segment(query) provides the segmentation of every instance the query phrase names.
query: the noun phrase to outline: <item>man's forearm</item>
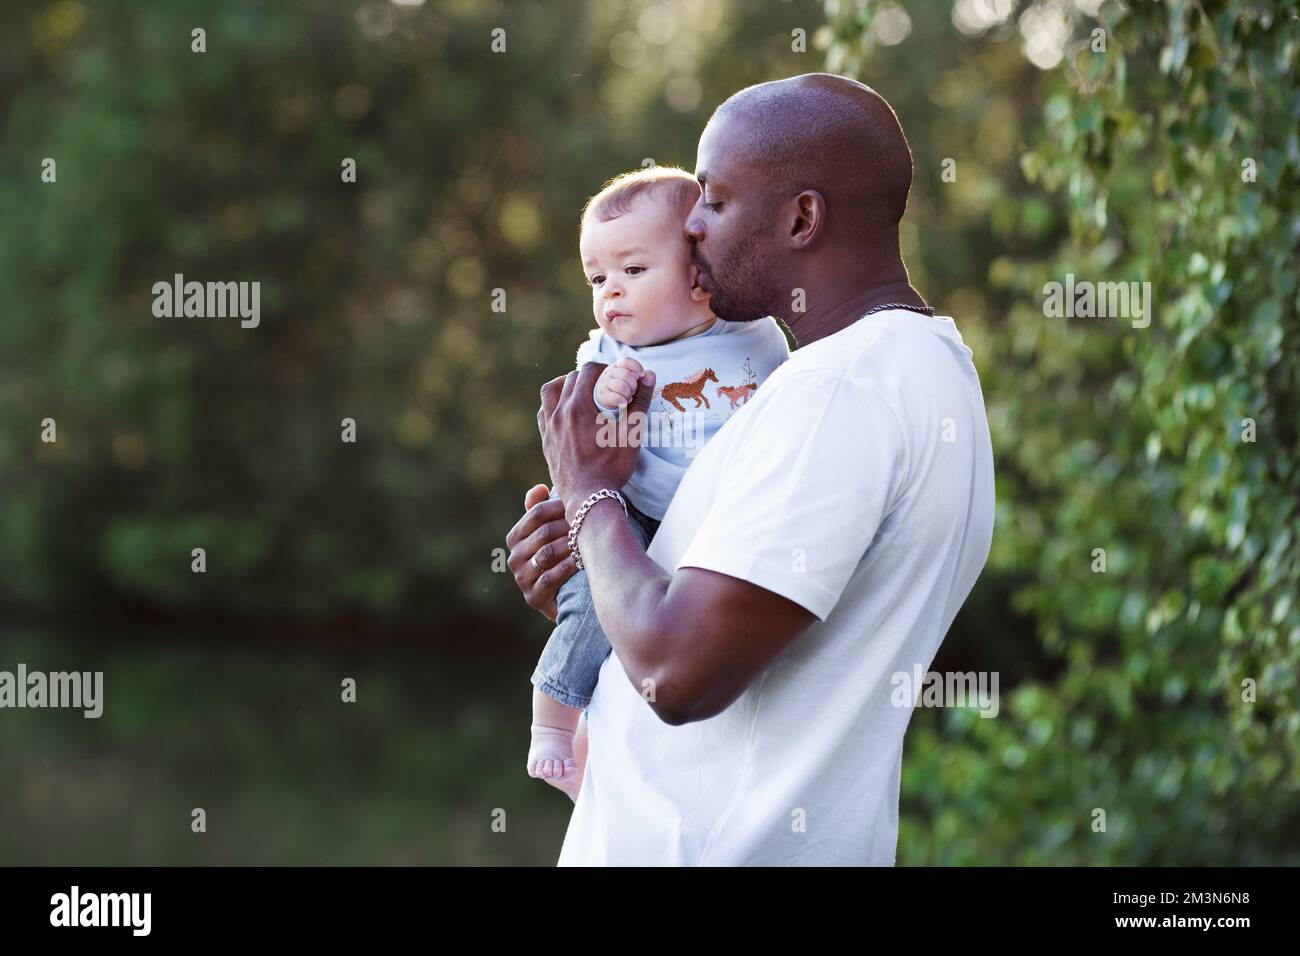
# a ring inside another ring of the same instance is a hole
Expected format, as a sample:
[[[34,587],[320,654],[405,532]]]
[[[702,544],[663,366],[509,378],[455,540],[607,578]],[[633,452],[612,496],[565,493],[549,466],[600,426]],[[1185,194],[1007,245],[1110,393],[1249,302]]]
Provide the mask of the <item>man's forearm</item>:
[[[579,533],[578,542],[598,619],[638,693],[653,690],[652,704],[659,703],[660,691],[668,691],[667,666],[674,658],[672,649],[678,628],[665,620],[667,594],[671,577],[642,550],[617,500],[606,499],[592,506],[585,516]],[[648,679],[655,683],[648,685],[642,683]]]

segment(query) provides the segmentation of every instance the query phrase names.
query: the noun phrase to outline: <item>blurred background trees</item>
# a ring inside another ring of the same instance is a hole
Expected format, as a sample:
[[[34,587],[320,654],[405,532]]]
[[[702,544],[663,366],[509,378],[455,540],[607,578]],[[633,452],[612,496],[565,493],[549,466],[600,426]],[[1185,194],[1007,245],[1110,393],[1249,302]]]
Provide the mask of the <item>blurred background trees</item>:
[[[494,559],[531,483],[547,480],[534,426],[539,384],[567,369],[593,318],[576,256],[578,210],[606,178],[649,160],[693,168],[696,140],[714,106],[746,84],[827,68],[863,79],[892,102],[912,142],[918,174],[902,239],[914,283],[962,329],[982,375],[998,460],[999,515],[992,559],[933,667],[1001,672],[1002,715],[917,710],[907,742],[899,863],[1238,863],[1297,860],[1297,777],[1296,312],[1296,7],[1234,0],[1120,5],[1073,0],[915,0],[901,4],[763,0],[229,4],[18,1],[0,40],[0,489],[0,667],[105,669],[109,701],[101,721],[30,711],[0,720],[0,760],[18,768],[0,787],[24,827],[0,829],[0,858],[8,862],[554,862],[569,807],[565,797],[525,775],[528,674],[547,632]],[[1146,330],[1112,319],[1045,319],[1040,290],[1067,273],[1100,281],[1151,281],[1157,309]],[[262,323],[153,317],[151,285],[179,273],[189,280],[260,280]],[[205,842],[188,832],[191,806],[207,806],[223,837]],[[507,834],[488,831],[494,807],[517,814]],[[358,678],[358,703],[338,702],[342,677]],[[191,573],[191,548],[206,548],[207,573]],[[42,419],[56,420],[58,442],[40,441]],[[43,158],[57,160],[57,182],[41,182]],[[356,444],[340,441],[343,418],[356,420]],[[205,29],[206,53],[191,51],[192,29]],[[1095,807],[1107,810],[1107,832],[1092,832]]]

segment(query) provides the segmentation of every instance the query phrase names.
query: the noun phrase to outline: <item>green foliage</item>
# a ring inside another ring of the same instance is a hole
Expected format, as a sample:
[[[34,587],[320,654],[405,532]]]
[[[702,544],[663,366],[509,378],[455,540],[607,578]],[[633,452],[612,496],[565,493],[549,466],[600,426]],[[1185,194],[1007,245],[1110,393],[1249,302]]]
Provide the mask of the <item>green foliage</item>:
[[[660,42],[611,58],[611,40],[638,18],[602,3],[432,3],[414,8],[379,2],[268,4],[28,1],[10,5],[0,43],[0,284],[6,291],[0,334],[0,602],[93,613],[103,603],[167,604],[173,612],[382,617],[435,622],[470,613],[543,628],[493,556],[521,511],[524,490],[547,478],[534,424],[540,385],[567,370],[594,320],[577,257],[578,210],[606,179],[649,158],[693,167],[695,143],[709,109],[732,90],[772,72],[796,72],[794,55],[769,41],[788,35],[789,9],[720,7],[708,22],[659,24]],[[261,281],[262,322],[255,330],[221,319],[154,318],[152,286],[179,273],[189,280]],[[208,574],[190,573],[191,548],[207,548]],[[57,421],[58,442],[40,442],[41,420]],[[40,181],[43,158],[57,160],[57,183]],[[341,442],[342,419],[356,419],[356,444]],[[344,157],[357,160],[357,183],[341,181]],[[206,29],[206,53],[191,51],[194,27]],[[492,52],[492,30],[506,30],[506,53]],[[493,289],[504,289],[506,311],[493,311]]]
[[[908,740],[900,862],[919,863],[1237,864],[1300,861],[1300,633],[1298,531],[1300,384],[1295,266],[1300,218],[1296,200],[1300,118],[1296,5],[1174,0],[1165,4],[1104,4],[1096,22],[1080,16],[1064,61],[1045,84],[1041,125],[1018,160],[1037,197],[1002,194],[1015,207],[994,222],[1006,252],[990,263],[989,285],[1006,290],[1006,310],[975,336],[998,459],[999,522],[989,572],[1023,575],[1014,606],[1033,618],[1042,656],[1059,662],[1059,677],[1020,683],[994,721],[962,712],[918,713]],[[1044,318],[1043,285],[1069,273],[1083,280],[1151,282],[1156,308],[1149,328],[1114,318]],[[1017,254],[1053,214],[1058,208],[1068,227],[1049,257]],[[870,51],[868,14],[842,39],[847,63]],[[1107,32],[1104,53],[1088,43],[1098,25]],[[1094,572],[1094,549],[1105,549],[1105,573]],[[1092,828],[1096,808],[1106,811],[1106,832]],[[972,317],[953,311],[966,334]]]

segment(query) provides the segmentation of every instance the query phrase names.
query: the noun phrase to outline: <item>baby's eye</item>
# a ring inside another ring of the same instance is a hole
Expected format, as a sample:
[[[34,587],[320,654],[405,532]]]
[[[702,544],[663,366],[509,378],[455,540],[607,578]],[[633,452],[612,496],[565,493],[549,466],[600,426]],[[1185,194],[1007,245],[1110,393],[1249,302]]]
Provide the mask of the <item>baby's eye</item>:
[[[598,285],[603,282],[604,276],[602,275],[595,275],[588,279],[589,284],[593,286]]]
[[[633,266],[629,266],[624,270],[630,275],[635,275],[646,270],[644,267],[634,265]]]

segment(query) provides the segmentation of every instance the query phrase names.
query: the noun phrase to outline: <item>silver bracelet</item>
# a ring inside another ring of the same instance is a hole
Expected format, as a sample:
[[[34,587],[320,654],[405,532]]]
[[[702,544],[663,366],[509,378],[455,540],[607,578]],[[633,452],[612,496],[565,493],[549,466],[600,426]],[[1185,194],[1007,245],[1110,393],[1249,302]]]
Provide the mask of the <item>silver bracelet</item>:
[[[572,522],[568,535],[568,543],[570,551],[574,558],[577,569],[582,570],[584,566],[577,545],[577,534],[588,510],[598,501],[604,498],[615,498],[621,503],[626,517],[628,513],[627,503],[623,497],[618,491],[606,488],[598,491],[589,496],[578,509]]]

